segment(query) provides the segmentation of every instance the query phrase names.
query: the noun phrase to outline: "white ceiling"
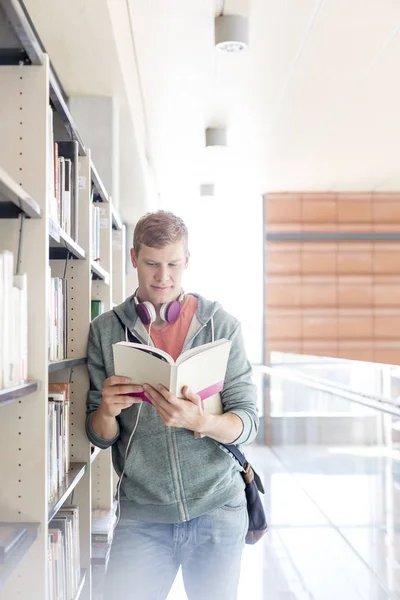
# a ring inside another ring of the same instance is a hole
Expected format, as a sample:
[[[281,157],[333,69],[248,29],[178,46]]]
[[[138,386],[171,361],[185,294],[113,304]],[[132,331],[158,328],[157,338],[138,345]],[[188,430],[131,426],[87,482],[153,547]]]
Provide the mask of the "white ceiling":
[[[217,53],[213,46],[213,20],[215,8],[219,3],[212,0],[161,0],[157,2],[130,0],[134,30],[155,159],[161,185],[173,188],[185,172],[189,181],[198,182],[204,160],[203,133],[208,123],[227,124],[230,156],[227,160],[230,178],[234,180],[242,175],[255,181],[260,192],[283,190],[330,190],[399,189],[400,91],[398,68],[400,61],[400,3],[395,0],[252,0],[248,12],[250,16],[250,46],[247,55],[225,56]],[[234,12],[233,3],[226,0],[225,12]],[[237,2],[237,8],[243,8],[243,3]]]
[[[215,178],[225,190],[251,188],[257,192],[297,190],[399,190],[400,88],[398,69],[400,62],[400,2],[394,0],[225,0],[225,14],[237,12],[250,15],[250,47],[246,53],[235,56],[220,55],[213,47],[214,17],[221,8],[221,0],[54,0],[26,0],[27,7],[68,93],[73,94],[114,94],[128,104],[133,118],[136,140],[143,165],[148,160],[162,200],[197,198],[199,183]],[[207,126],[227,126],[229,146],[223,156],[211,156],[204,150],[204,131]]]

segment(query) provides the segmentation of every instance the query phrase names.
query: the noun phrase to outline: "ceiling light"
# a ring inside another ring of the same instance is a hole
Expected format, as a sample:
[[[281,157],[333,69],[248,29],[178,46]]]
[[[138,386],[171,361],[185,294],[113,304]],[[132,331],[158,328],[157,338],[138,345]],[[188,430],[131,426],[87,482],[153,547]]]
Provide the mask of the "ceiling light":
[[[214,197],[215,191],[215,187],[213,183],[205,183],[200,185],[200,196],[203,197]]]
[[[206,147],[224,147],[227,145],[226,136],[226,129],[222,128],[207,128],[205,133],[206,141]]]
[[[237,15],[223,15],[215,18],[215,45],[218,50],[231,53],[244,51],[248,46],[248,21],[245,17]]]

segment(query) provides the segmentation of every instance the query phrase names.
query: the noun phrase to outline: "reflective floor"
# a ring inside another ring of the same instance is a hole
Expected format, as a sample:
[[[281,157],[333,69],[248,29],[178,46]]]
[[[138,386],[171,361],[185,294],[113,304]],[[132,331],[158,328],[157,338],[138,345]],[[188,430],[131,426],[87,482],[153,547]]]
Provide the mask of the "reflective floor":
[[[254,445],[247,453],[262,477],[267,491],[266,508],[271,528],[268,536],[254,546],[247,546],[244,553],[238,600],[290,600],[294,599],[337,600],[369,600],[400,599],[400,463],[392,459],[385,448],[330,448],[318,446],[277,447],[272,450]],[[187,599],[179,576],[167,600],[182,600]]]

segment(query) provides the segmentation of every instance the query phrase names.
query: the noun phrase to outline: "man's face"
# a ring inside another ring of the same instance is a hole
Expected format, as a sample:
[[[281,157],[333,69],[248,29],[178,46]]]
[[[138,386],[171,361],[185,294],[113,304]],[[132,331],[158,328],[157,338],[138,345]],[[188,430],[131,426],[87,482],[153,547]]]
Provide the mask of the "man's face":
[[[163,248],[153,248],[142,244],[137,256],[133,247],[131,250],[131,258],[133,266],[137,269],[139,285],[138,294],[141,301],[150,301],[155,306],[172,301],[179,297],[181,290],[181,282],[184,270],[188,266],[189,253],[185,251],[184,240],[168,245]]]

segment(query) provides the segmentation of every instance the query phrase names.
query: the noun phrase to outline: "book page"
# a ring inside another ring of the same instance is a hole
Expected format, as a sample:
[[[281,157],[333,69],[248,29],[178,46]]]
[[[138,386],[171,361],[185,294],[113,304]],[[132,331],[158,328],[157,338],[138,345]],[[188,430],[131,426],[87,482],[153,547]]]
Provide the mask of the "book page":
[[[148,353],[160,356],[162,358],[170,364],[174,366],[175,362],[171,356],[165,351],[155,347],[139,343],[127,342],[118,342],[117,344],[113,344],[113,346],[123,346],[135,349],[135,348]]]
[[[213,347],[225,344],[231,345],[231,341],[221,337],[221,339],[189,349],[180,355],[175,362],[176,366],[181,364],[192,356],[207,351]]]
[[[118,343],[113,345],[115,375],[130,377],[134,384],[142,385],[146,383],[156,388],[160,383],[170,390],[171,365],[161,358],[143,350],[144,346],[138,344]],[[155,349],[151,347],[152,352]]]
[[[217,344],[209,344],[207,350],[191,356],[179,365],[177,369],[176,395],[182,398],[182,387],[186,385],[195,393],[200,395],[202,400],[222,391],[231,344],[231,340],[225,340],[225,343]]]

